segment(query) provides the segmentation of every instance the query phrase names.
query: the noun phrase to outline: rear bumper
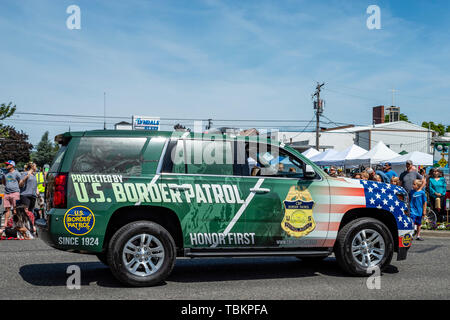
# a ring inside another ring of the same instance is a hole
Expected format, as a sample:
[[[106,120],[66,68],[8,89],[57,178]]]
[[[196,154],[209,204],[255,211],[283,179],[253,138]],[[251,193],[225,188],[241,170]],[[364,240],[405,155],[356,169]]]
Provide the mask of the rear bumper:
[[[56,247],[55,243],[51,235],[49,226],[46,219],[36,219],[35,224],[38,229],[39,238],[40,238],[47,244],[52,247]]]

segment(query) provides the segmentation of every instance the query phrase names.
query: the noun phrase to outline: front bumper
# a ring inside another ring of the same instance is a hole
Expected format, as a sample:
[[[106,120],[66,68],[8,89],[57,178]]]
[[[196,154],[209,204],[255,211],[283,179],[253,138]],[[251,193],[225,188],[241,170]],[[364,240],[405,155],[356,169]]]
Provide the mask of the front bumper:
[[[414,230],[407,230],[409,231],[405,231],[401,232],[405,234],[399,236],[398,240],[398,244],[397,261],[401,261],[406,259],[407,255],[407,253],[412,244],[413,240],[413,234]]]
[[[397,261],[407,260],[406,259],[407,257],[407,253],[410,247],[401,247],[398,249],[397,256]]]

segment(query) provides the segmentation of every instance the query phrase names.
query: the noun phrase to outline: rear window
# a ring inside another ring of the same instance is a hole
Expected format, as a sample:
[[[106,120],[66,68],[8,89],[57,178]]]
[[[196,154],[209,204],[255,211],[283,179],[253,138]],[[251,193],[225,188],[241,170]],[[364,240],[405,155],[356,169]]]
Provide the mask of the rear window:
[[[72,163],[71,172],[76,173],[91,173],[114,174],[122,174],[132,176],[140,176],[142,172],[143,155],[142,154],[147,138],[126,138],[116,137],[112,138],[82,137]]]
[[[55,157],[53,162],[49,170],[49,172],[58,172],[59,170],[67,148],[67,146],[62,146]]]

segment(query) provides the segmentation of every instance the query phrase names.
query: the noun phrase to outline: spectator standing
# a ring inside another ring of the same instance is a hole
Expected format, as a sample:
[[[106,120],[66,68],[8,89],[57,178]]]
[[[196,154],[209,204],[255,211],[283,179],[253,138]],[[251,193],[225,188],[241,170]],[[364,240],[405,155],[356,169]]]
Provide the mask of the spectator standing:
[[[400,184],[408,193],[409,195],[413,189],[413,185],[415,180],[419,179],[423,181],[422,185],[420,187],[419,191],[423,189],[425,185],[424,177],[419,174],[415,169],[411,160],[407,160],[406,165],[406,170],[399,176]]]
[[[20,200],[21,204],[25,206],[29,211],[33,212],[35,207],[37,195],[38,194],[36,172],[36,164],[30,161],[25,167],[26,171],[22,174],[21,179],[19,183],[20,191]]]
[[[370,167],[369,166],[366,171],[369,176],[368,180],[375,181],[375,176],[376,174],[374,170]]]
[[[412,189],[410,195],[410,211],[411,217],[416,227],[416,240],[422,241],[423,240],[420,236],[421,227],[421,223],[424,212],[426,212],[427,202],[425,191],[422,190],[423,184],[424,183],[422,179],[417,179],[413,181]]]
[[[393,170],[392,169],[392,164],[390,162],[386,162],[383,167],[384,174],[390,179],[391,181],[392,177],[396,177],[398,176],[396,172]]]
[[[332,177],[336,177],[338,176],[337,173],[336,169],[333,165],[332,167],[330,167],[329,175]]]
[[[44,168],[44,177],[46,180],[47,175],[49,171],[50,167],[48,164],[44,164],[43,168]]]
[[[37,187],[38,190],[37,199],[39,210],[39,218],[42,218],[44,213],[44,208],[45,186],[45,179],[44,168],[40,168],[42,169],[36,173]]]
[[[16,206],[16,201],[20,200],[20,192],[19,183],[21,179],[21,175],[15,168],[15,161],[10,160],[4,163],[8,166],[5,168],[9,171],[2,176],[2,182],[5,186],[4,205],[5,212],[5,216],[4,227],[6,227],[12,212]]]
[[[364,170],[361,174],[362,181],[363,180],[367,180],[365,181],[369,180],[369,174],[365,171]]]
[[[390,179],[385,173],[383,170],[376,170],[375,173],[377,174],[375,175],[380,177],[382,181],[379,182],[390,183]]]
[[[357,172],[353,174],[352,178],[355,179],[362,179],[361,173]]]
[[[400,177],[395,176],[391,178],[390,184],[399,186],[400,185],[399,178]]]
[[[445,178],[441,176],[440,171],[435,169],[433,172],[433,177],[430,178],[429,183],[429,194],[431,198],[431,205],[434,210],[438,212],[442,222],[444,221],[445,212],[446,208],[445,196],[447,188]]]

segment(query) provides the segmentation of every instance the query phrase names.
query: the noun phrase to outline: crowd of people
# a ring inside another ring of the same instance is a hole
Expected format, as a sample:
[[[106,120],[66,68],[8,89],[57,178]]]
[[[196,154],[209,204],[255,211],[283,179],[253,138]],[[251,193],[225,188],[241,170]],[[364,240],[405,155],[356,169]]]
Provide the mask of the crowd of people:
[[[36,164],[32,162],[26,164],[22,173],[16,170],[16,165],[14,161],[10,160],[6,162],[6,171],[2,173],[0,178],[5,190],[3,198],[4,216],[4,220],[0,228],[0,238],[32,239],[37,236],[35,224],[35,219],[43,217],[44,210],[45,177],[48,170],[48,165],[38,171]]]
[[[439,222],[444,222],[446,219],[446,203],[445,199],[447,187],[445,179],[441,170],[434,168],[430,168],[429,173],[423,168],[418,170],[409,159],[406,163],[406,168],[399,176],[392,168],[391,163],[387,162],[383,165],[375,168],[365,168],[359,172],[355,172],[350,176],[355,179],[368,180],[389,183],[393,185],[401,186],[408,192],[410,201],[410,213],[416,227],[416,232],[417,240],[423,240],[420,236],[422,218],[426,212],[428,205],[436,214]],[[331,167],[327,173],[334,177],[345,176],[344,171]]]

